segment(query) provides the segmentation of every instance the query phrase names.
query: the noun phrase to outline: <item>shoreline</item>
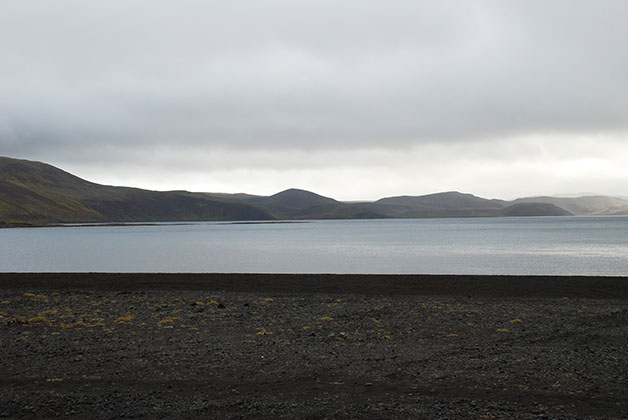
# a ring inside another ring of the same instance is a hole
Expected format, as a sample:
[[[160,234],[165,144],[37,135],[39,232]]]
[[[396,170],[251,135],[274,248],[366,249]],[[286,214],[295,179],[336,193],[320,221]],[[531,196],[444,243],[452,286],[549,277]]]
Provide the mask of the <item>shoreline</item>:
[[[327,220],[325,219],[293,220],[275,220],[253,221],[242,221],[218,220],[204,220],[160,222],[84,222],[62,223],[52,223],[48,224],[42,223],[12,222],[0,222],[0,229],[41,228],[65,228],[88,227],[125,227],[148,226],[183,226],[192,225],[200,223],[205,224],[230,225],[272,224],[293,224],[308,223],[319,220]]]
[[[266,224],[296,224],[335,220],[340,221],[385,220],[426,220],[441,219],[445,220],[450,219],[492,219],[565,218],[627,218],[628,214],[573,214],[569,215],[550,215],[504,216],[500,215],[450,216],[400,217],[382,217],[365,219],[357,218],[327,218],[293,219],[251,220],[226,220],[222,219],[204,220],[192,220],[170,221],[165,222],[157,221],[129,222],[69,222],[65,223],[59,222],[44,223],[30,222],[6,222],[0,221],[0,229],[49,228],[78,227],[116,227],[139,226],[156,226],[191,225],[201,223],[231,225]]]
[[[614,276],[486,275],[472,275],[322,274],[213,273],[54,273],[4,273],[0,274],[0,290],[33,288],[44,290],[92,290],[115,291],[174,290],[242,292],[248,293],[311,294],[337,294],[422,296],[517,297],[555,298],[570,297],[628,299],[628,277]]]

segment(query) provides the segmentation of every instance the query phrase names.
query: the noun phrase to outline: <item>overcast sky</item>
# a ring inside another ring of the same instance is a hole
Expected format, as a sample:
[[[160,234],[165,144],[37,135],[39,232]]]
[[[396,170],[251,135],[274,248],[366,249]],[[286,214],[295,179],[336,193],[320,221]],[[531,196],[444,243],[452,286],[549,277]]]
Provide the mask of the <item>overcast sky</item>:
[[[365,0],[197,1],[118,0],[96,1],[3,0],[0,4],[0,155],[44,161],[96,182],[162,190],[173,189],[270,194],[295,186],[344,200],[370,199],[399,194],[417,195],[456,189],[487,197],[510,198],[541,194],[593,192],[628,196],[628,0],[369,1]]]

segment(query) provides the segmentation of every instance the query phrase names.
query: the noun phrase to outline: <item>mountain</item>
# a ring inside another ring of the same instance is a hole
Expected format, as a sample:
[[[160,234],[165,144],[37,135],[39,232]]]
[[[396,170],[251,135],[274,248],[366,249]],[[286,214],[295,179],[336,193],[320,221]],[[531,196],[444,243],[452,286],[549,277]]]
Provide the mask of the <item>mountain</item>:
[[[289,189],[270,196],[244,194],[198,193],[179,191],[159,192],[126,187],[118,187],[96,184],[44,163],[0,157],[0,225],[41,224],[83,222],[142,222],[165,221],[309,219],[419,218],[436,217],[558,216],[575,215],[613,215],[628,214],[628,200],[603,196],[569,197],[528,197],[510,201],[487,199],[470,194],[453,191],[417,196],[402,196],[388,197],[372,202],[342,202],[302,189]]]
[[[606,196],[563,197],[551,197],[543,196],[541,197],[530,197],[522,198],[512,201],[513,204],[534,202],[552,204],[565,210],[575,215],[611,214],[622,214],[621,211],[625,211],[628,206],[628,201],[618,198]],[[615,209],[615,211],[620,211],[620,213],[613,213],[611,209]]]
[[[299,189],[289,189],[254,202],[258,205],[279,218],[286,219],[319,218],[326,218],[324,216],[343,204],[335,200],[307,191]]]
[[[374,211],[390,217],[457,217],[490,216],[494,215],[502,209],[507,206],[507,202],[500,200],[491,200],[478,197],[471,194],[466,194],[454,191],[418,196],[403,196],[389,197],[378,200],[371,204],[369,208]]]
[[[614,206],[605,210],[594,213],[594,215],[612,215],[617,216],[624,215],[628,215],[628,204],[624,205]]]
[[[292,188],[278,193],[268,197],[250,196],[245,198],[246,201],[259,206],[277,218],[282,219],[362,219],[385,218],[386,216],[369,210],[358,204],[340,202],[334,199],[304,190]]]
[[[516,203],[505,208],[500,211],[498,215],[507,217],[524,216],[568,216],[573,214],[555,205],[547,203],[527,202],[523,202],[521,203]]]
[[[262,199],[257,203],[265,207],[271,209],[272,211],[286,213],[301,212],[310,208],[324,206],[336,206],[342,204],[334,199],[326,197],[307,191],[299,189],[289,189]]]
[[[0,157],[0,221],[11,223],[106,222],[194,221],[203,220],[266,220],[273,219],[272,215],[259,208],[240,201],[209,197],[204,194],[198,194],[181,191],[159,192],[133,188],[106,186],[89,182],[45,163]]]

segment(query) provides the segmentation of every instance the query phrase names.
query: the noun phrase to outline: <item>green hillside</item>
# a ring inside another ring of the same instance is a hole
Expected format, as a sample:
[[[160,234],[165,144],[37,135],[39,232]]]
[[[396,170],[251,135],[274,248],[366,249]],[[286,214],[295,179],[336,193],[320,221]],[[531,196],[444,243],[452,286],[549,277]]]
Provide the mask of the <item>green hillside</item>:
[[[268,220],[274,218],[262,209],[243,202],[181,191],[161,192],[122,187],[104,186],[87,181],[47,164],[37,162],[0,157],[0,221],[5,223],[31,223],[114,222],[183,221],[216,220]]]

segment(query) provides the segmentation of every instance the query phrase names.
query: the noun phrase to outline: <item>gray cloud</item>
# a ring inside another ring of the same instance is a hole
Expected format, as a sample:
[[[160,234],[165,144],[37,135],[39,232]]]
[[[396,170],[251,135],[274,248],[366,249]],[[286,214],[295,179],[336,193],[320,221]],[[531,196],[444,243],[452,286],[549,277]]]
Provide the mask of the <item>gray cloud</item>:
[[[0,154],[37,158],[77,165],[107,161],[150,165],[149,159],[171,148],[193,161],[199,150],[230,150],[234,156],[255,156],[266,151],[306,151],[305,165],[314,150],[349,158],[357,150],[402,150],[441,145],[442,155],[432,157],[443,165],[450,164],[460,145],[471,142],[479,159],[517,145],[522,137],[543,135],[545,140],[568,148],[571,136],[590,136],[587,154],[600,142],[600,133],[621,139],[628,128],[628,50],[623,46],[628,36],[628,3],[622,0],[588,1],[356,1],[240,1],[218,2],[192,1],[21,1],[4,1],[0,20]],[[291,169],[294,163],[270,159],[276,170]],[[234,170],[242,168],[242,160],[234,158],[221,161]],[[381,164],[394,171],[398,156]],[[519,156],[535,159],[534,153]]]

